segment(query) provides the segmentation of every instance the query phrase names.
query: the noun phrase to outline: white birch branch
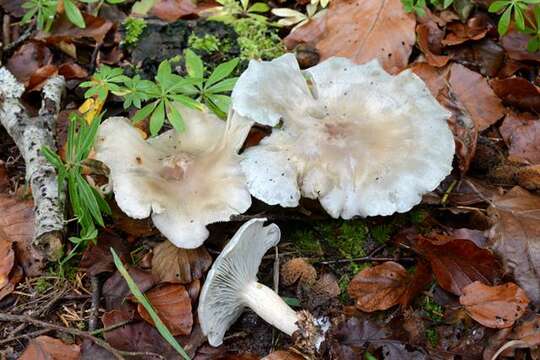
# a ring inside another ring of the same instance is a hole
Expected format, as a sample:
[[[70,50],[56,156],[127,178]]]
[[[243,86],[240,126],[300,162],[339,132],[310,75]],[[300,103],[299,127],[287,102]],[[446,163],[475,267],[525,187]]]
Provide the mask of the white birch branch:
[[[20,98],[24,91],[24,85],[18,82],[12,74],[5,68],[0,68],[0,121],[14,141],[24,159],[26,166],[26,180],[31,186],[34,202],[35,224],[33,245],[39,250],[50,260],[56,260],[62,255],[62,241],[64,225],[64,194],[59,192],[56,170],[39,151],[45,146],[49,146],[52,150],[56,148],[54,138],[57,116],[60,109],[60,103],[65,84],[63,77],[57,76],[50,78],[43,88],[41,108],[37,117],[30,117],[21,103]]]

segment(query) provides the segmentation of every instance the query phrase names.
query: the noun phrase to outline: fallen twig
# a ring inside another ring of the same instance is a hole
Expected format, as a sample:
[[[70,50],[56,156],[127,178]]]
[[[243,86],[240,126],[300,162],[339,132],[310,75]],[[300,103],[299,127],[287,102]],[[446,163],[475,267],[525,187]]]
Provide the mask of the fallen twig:
[[[367,256],[365,257],[349,259],[341,259],[325,261],[317,261],[316,264],[326,265],[331,264],[336,264],[356,262],[363,262],[372,261],[376,262],[381,261],[415,261],[415,259],[410,257],[379,257]]]
[[[26,180],[31,185],[35,208],[34,245],[50,260],[55,261],[62,255],[62,238],[64,226],[64,196],[59,190],[56,171],[41,153],[41,149],[45,146],[55,149],[54,134],[56,120],[60,107],[61,97],[64,90],[65,80],[60,76],[52,77],[44,84],[42,104],[37,117],[30,117],[20,102],[20,98],[24,91],[24,86],[5,68],[0,68],[0,121],[14,141],[25,161],[26,167]]]
[[[100,282],[97,276],[90,276],[92,292],[91,303],[89,323],[89,331],[92,332],[96,329],[98,322],[98,316],[100,304],[101,290]]]
[[[114,348],[105,341],[94,336],[87,332],[54,324],[49,323],[23,315],[17,315],[0,313],[0,321],[7,321],[27,323],[39,327],[51,330],[53,330],[89,339],[97,345],[108,351],[117,359],[124,359],[125,357],[142,356],[151,356],[160,359],[165,359],[161,355],[149,352],[130,352],[118,350]]]

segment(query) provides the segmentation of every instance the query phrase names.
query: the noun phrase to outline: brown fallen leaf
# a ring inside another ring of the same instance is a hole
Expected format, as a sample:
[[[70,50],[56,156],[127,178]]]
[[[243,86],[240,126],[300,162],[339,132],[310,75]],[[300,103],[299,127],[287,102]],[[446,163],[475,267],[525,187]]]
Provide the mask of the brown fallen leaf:
[[[58,69],[56,65],[45,65],[37,70],[31,77],[28,83],[27,91],[38,91],[42,89],[46,82],[49,78],[58,74]]]
[[[385,310],[399,303],[400,299],[405,291],[408,277],[406,269],[398,263],[390,261],[378,265],[364,269],[354,276],[348,287],[348,292],[351,297],[356,300],[356,307],[362,311],[369,312],[380,310]]]
[[[446,65],[450,59],[450,57],[446,55],[441,55],[442,46],[441,42],[444,36],[444,30],[443,32],[433,20],[419,25],[416,28],[418,46],[424,55],[428,64],[437,67],[441,67]]]
[[[34,76],[39,69],[52,63],[53,57],[52,53],[47,46],[40,42],[34,41],[29,41],[21,46],[9,59],[6,66],[17,79],[28,87],[32,77]],[[37,79],[34,79],[34,83],[36,83]]]
[[[68,345],[60,340],[47,336],[39,336],[38,338],[32,339],[23,353],[19,358],[19,360],[78,360],[80,357],[80,348],[77,344]]]
[[[430,238],[419,235],[413,240],[412,247],[428,260],[434,275],[439,285],[444,289],[456,295],[461,295],[464,287],[476,281],[480,281],[490,284],[494,282],[501,274],[501,267],[493,253],[491,251],[477,247],[472,241],[460,239],[437,243],[437,239]]]
[[[505,36],[500,39],[500,42],[504,49],[506,50],[507,54],[511,59],[521,61],[523,60],[540,62],[540,51],[532,53],[527,50],[527,46],[530,36],[527,34],[511,29]]]
[[[14,265],[15,259],[14,252],[12,246],[12,242],[8,240],[4,233],[0,230],[0,290],[9,283],[10,273]]]
[[[160,318],[174,336],[183,335],[190,335],[193,324],[193,316],[192,312],[191,299],[185,287],[178,284],[166,284],[166,285],[155,288],[145,293],[145,295],[156,311]],[[137,308],[139,314],[144,320],[153,325],[153,321],[144,307],[140,303]]]
[[[460,296],[460,302],[471,317],[484,326],[492,328],[505,328],[513,326],[514,322],[522,316],[527,309],[529,301],[525,293],[520,287],[513,283],[508,283],[497,286],[490,286],[477,281],[463,288],[463,295]]]
[[[113,248],[119,256],[121,260],[126,261],[129,257],[129,250],[121,237],[113,233],[107,232],[102,232],[98,238],[96,244],[91,244],[85,248],[79,265],[82,270],[86,270],[86,273],[90,276],[95,276],[105,272],[112,272],[116,269],[114,263],[110,249]]]
[[[406,68],[415,40],[415,16],[404,12],[400,0],[336,0],[331,2],[325,17],[324,31],[313,42],[321,56],[321,60],[334,56],[340,56],[347,57],[360,64],[377,58],[386,71],[395,74]]]
[[[518,108],[525,111],[540,112],[540,88],[523,78],[519,77],[511,77],[513,78],[499,79],[494,79],[490,81],[490,85],[498,96],[502,99],[505,104]]]
[[[212,258],[204,246],[194,249],[184,249],[178,248],[168,241],[166,241],[154,247],[152,261],[152,273],[158,278],[160,282],[166,282],[186,284],[190,283],[196,279],[200,279],[209,268],[212,263]]]
[[[125,302],[126,297],[130,296],[131,293],[127,284],[121,274],[117,271],[105,281],[102,292],[105,300],[105,308],[108,310],[130,307]],[[139,268],[129,266],[127,268],[128,272],[142,292],[145,292],[151,288],[156,284],[156,279],[151,273],[137,269]]]
[[[399,300],[399,304],[404,308],[409,307],[412,302],[415,298],[418,295],[430,284],[433,277],[430,267],[428,263],[424,261],[419,261],[416,265],[414,273],[408,275],[409,277],[406,288],[404,292]]]
[[[516,281],[525,291],[533,303],[540,304],[540,225],[540,198],[519,187],[515,187],[503,195],[494,197],[488,212],[494,224],[489,233],[490,246],[503,260],[506,271],[512,272]]]
[[[304,25],[298,28],[287,35],[283,40],[286,47],[290,50],[294,48],[298,45],[304,43],[314,46],[319,38],[320,38],[325,31],[326,25],[326,13],[323,14],[315,19],[308,22]]]
[[[114,228],[122,231],[136,238],[149,236],[157,233],[157,230],[153,226],[152,222],[150,218],[144,219],[134,219],[129,217],[121,211],[115,201],[110,201],[109,204],[112,210],[112,214],[113,224]]]
[[[459,158],[459,166],[462,173],[466,172],[475,153],[478,136],[478,132],[487,128],[504,116],[505,110],[500,100],[493,91],[484,77],[477,73],[468,69],[462,65],[454,63],[444,68],[439,69],[424,63],[418,63],[411,68],[426,84],[435,98],[452,113],[449,124],[453,132],[456,143],[456,153]]]
[[[71,79],[83,79],[87,77],[88,77],[88,73],[86,69],[83,68],[79,65],[75,63],[63,63],[58,69],[58,73],[68,80]]]
[[[450,73],[448,80],[454,94],[462,105],[464,109],[474,121],[478,127],[479,131],[483,131],[505,115],[505,110],[500,100],[493,91],[484,77],[477,73],[468,69],[464,66],[459,64],[452,64],[450,68]]]
[[[501,70],[504,66],[508,66],[504,71],[510,71],[508,62],[505,59],[505,51],[498,43],[486,37],[485,39],[471,43],[469,43],[465,46],[454,47],[448,50],[449,53],[454,61],[463,64],[485,76],[491,77],[500,76],[502,72]]]
[[[461,22],[452,22],[446,26],[447,33],[445,37],[442,41],[442,44],[448,46],[458,45],[470,40],[479,40],[485,37],[488,31],[489,31],[494,27],[486,13],[479,13],[469,18],[465,24]]]
[[[177,20],[188,15],[192,15],[197,13],[197,7],[193,1],[189,0],[157,0],[156,2],[150,11],[150,14],[155,16],[165,21],[172,22]]]
[[[515,177],[518,184],[519,185],[524,188],[531,191],[540,190],[540,165],[532,165],[518,168],[515,174]]]
[[[281,270],[281,274],[283,285],[288,286],[292,285],[298,281],[300,281],[300,283],[309,285],[314,283],[317,277],[317,273],[316,269],[303,258],[293,258],[282,265]]]
[[[290,351],[275,351],[264,357],[260,360],[301,360],[305,358],[303,357]]]
[[[166,358],[175,359],[178,355],[174,350],[161,336],[156,328],[143,321],[136,321],[104,333],[104,338],[110,345],[119,350],[135,352],[147,352],[156,353]],[[110,327],[117,324],[134,319],[133,313],[128,311],[114,310],[105,313],[102,317],[103,327]]]
[[[28,276],[39,276],[44,266],[44,260],[42,255],[32,246],[34,224],[33,201],[19,200],[13,197],[4,194],[0,194],[0,224],[0,230],[3,231],[9,240],[14,243],[15,255],[17,262],[24,268],[24,273]]]
[[[509,154],[515,159],[519,159],[526,163],[533,164],[540,164],[540,118],[527,113],[515,113],[511,112],[506,117],[499,130],[503,138],[509,149]]]

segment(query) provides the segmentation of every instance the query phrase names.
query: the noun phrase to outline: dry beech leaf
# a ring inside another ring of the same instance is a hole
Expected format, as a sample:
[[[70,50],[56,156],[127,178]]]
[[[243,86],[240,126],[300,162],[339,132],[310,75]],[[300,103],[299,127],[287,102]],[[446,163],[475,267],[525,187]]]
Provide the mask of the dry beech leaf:
[[[193,316],[192,312],[191,299],[185,287],[178,284],[168,284],[152,289],[144,294],[145,295],[161,319],[174,336],[183,335],[190,335],[193,324]],[[146,321],[153,325],[153,321],[144,307],[140,303],[137,308],[140,316]]]
[[[19,358],[19,360],[78,360],[80,357],[80,349],[78,345],[68,345],[60,340],[47,336],[39,336],[38,338],[32,339],[23,353]]]
[[[513,283],[508,283],[497,286],[489,286],[478,281],[466,286],[463,290],[463,295],[460,296],[460,302],[471,317],[484,326],[491,328],[505,328],[513,326],[514,322],[522,316],[527,309],[529,301],[525,293],[520,287]]]
[[[304,357],[289,351],[277,351],[271,353],[260,360],[302,360],[305,358]]]
[[[408,276],[406,269],[396,262],[389,261],[376,266],[364,269],[354,276],[348,287],[348,292],[351,297],[356,300],[356,307],[362,311],[369,312],[380,310],[385,310],[399,303],[399,301],[406,289]]]
[[[290,50],[294,48],[299,44],[304,43],[311,45],[315,45],[315,44],[325,31],[326,25],[326,12],[324,14],[309,22],[293,31],[283,39],[285,46]]]
[[[0,228],[0,290],[9,283],[9,276],[12,269],[14,265],[15,257],[11,241],[10,242]]]
[[[415,40],[415,16],[404,11],[400,0],[335,0],[331,2],[325,17],[324,30],[317,39],[312,41],[321,55],[321,61],[335,55],[349,58],[359,64],[364,63],[377,58],[386,71],[395,74],[406,68]],[[296,31],[302,31],[301,27]]]
[[[511,113],[506,116],[499,130],[509,149],[509,154],[515,159],[519,159],[527,163],[534,164],[540,164],[540,118],[526,113],[517,114]]]
[[[19,200],[8,195],[0,194],[0,230],[3,231],[9,240],[14,243],[15,254],[17,261],[24,269],[24,273],[28,276],[39,276],[44,265],[44,260],[42,255],[32,246],[34,224],[33,201]]]
[[[129,259],[129,250],[125,244],[123,239],[114,233],[104,232],[100,234],[96,244],[92,244],[85,248],[79,265],[81,269],[84,269],[89,276],[95,276],[105,272],[113,272],[116,268],[110,250],[112,247],[123,261]]]
[[[503,260],[506,270],[512,272],[516,281],[525,291],[534,304],[540,304],[540,197],[532,194],[519,187],[515,187],[504,195],[494,197],[488,212],[494,224],[489,233],[490,246]]]
[[[505,59],[505,53],[503,48],[496,42],[486,37],[485,39],[471,43],[466,46],[462,46],[449,49],[449,53],[455,62],[467,64],[469,68],[471,68],[485,76],[491,77],[500,76],[500,69],[504,66],[509,66],[507,61]]]
[[[177,20],[185,16],[195,14],[197,13],[197,7],[192,0],[157,0],[156,2],[150,11],[150,14],[155,16],[165,21],[172,22]]]
[[[52,63],[53,57],[52,53],[47,46],[42,43],[34,41],[30,41],[22,45],[11,57],[8,61],[6,66],[10,71],[19,81],[28,86],[33,75],[41,68]]]
[[[512,29],[505,36],[500,39],[501,44],[506,51],[508,56],[509,57],[514,60],[522,61],[523,60],[540,62],[540,51],[532,53],[527,50],[527,46],[530,36]]]
[[[528,190],[540,190],[540,165],[533,165],[529,166],[522,167],[517,169],[515,176],[517,183]]]
[[[125,303],[125,298],[131,295],[128,285],[120,273],[117,271],[105,281],[102,292],[105,300],[105,308],[108,310],[124,308],[130,305]],[[150,273],[139,269],[135,267],[127,266],[128,272],[141,291],[144,292],[153,287],[156,283],[155,277]]]
[[[436,239],[433,239],[421,236],[417,236],[413,243],[413,248],[421,254],[429,261],[435,277],[439,285],[444,289],[456,295],[461,295],[464,287],[476,281],[481,281],[487,283],[493,283],[496,278],[500,275],[500,265],[492,252],[488,250],[477,247],[472,241],[459,239],[449,241],[439,244],[435,244]]]
[[[449,46],[461,44],[469,40],[479,40],[485,37],[487,33],[493,26],[490,22],[488,16],[484,13],[481,13],[469,18],[465,24],[461,22],[452,22],[446,26],[447,33],[445,37],[442,41],[442,44]]]
[[[490,85],[498,96],[502,99],[505,104],[513,106],[522,110],[536,112],[536,113],[540,112],[540,88],[523,78],[519,77],[511,77],[513,78],[499,79],[494,79],[490,81]]]
[[[115,229],[118,229],[136,238],[150,236],[158,233],[158,231],[153,227],[151,218],[141,219],[134,219],[129,217],[121,211],[115,201],[111,201],[109,204],[111,208],[112,212],[113,225]],[[143,122],[137,123],[142,124]]]
[[[433,20],[419,25],[416,28],[418,46],[424,55],[428,64],[437,67],[441,67],[447,64],[450,59],[450,57],[446,55],[441,55],[441,49],[442,47],[441,42],[444,36],[444,30],[443,32]]]
[[[212,263],[212,258],[204,246],[194,249],[186,249],[178,248],[168,241],[159,244],[153,249],[152,266],[152,273],[162,282],[166,282],[186,284],[190,283],[196,279],[200,279],[209,268]]]
[[[148,352],[157,353],[168,359],[174,359],[178,358],[178,354],[174,350],[161,336],[156,328],[143,321],[133,322],[110,331],[104,333],[105,340],[112,346],[119,350],[135,352]],[[133,320],[134,314],[129,311],[113,310],[105,313],[102,317],[103,327],[109,327],[126,321]]]
[[[316,269],[303,258],[293,258],[282,265],[281,269],[281,273],[282,281],[285,286],[289,286],[299,281],[303,284],[307,284],[309,285],[314,283],[317,277],[317,273]]]

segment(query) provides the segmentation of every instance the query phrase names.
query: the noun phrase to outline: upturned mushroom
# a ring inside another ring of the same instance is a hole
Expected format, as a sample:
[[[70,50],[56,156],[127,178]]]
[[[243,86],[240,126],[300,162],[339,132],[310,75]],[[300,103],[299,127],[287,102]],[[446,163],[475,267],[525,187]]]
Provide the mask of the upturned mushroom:
[[[304,311],[297,312],[290,308],[278,294],[268,287],[258,282],[256,277],[263,255],[280,241],[280,228],[274,224],[263,227],[266,218],[253,219],[242,225],[217,258],[208,274],[201,292],[198,310],[199,321],[203,332],[208,338],[210,345],[217,346],[222,345],[224,334],[239,317],[247,306],[264,320],[290,336],[296,333],[311,347],[319,345],[321,340],[316,322],[308,312]]]
[[[130,217],[139,219],[151,216],[155,225],[176,247],[195,248],[201,245],[208,236],[207,224],[229,220],[230,216],[246,211],[251,206],[251,197],[245,183],[245,179],[240,167],[238,151],[249,131],[250,124],[234,116],[229,117],[226,124],[208,111],[200,111],[184,108],[180,108],[186,123],[186,130],[180,134],[174,130],[170,130],[154,138],[144,140],[139,130],[132,125],[129,119],[118,117],[108,118],[100,127],[95,147],[97,159],[105,163],[110,169],[110,181],[119,207]]]
[[[274,128],[271,135],[244,153],[242,165],[251,195],[269,204],[290,207],[298,206],[301,196],[318,200],[331,217],[348,219],[357,216],[389,215],[395,212],[406,212],[421,201],[422,195],[435,189],[451,171],[454,151],[454,139],[446,121],[450,114],[437,102],[421,79],[407,69],[395,77],[387,74],[376,61],[358,65],[345,58],[333,57],[307,70],[301,71],[293,54],[287,54],[269,62],[252,60],[247,70],[240,76],[232,95],[232,107],[239,114],[261,124],[274,126],[281,122],[281,126]]]

